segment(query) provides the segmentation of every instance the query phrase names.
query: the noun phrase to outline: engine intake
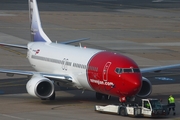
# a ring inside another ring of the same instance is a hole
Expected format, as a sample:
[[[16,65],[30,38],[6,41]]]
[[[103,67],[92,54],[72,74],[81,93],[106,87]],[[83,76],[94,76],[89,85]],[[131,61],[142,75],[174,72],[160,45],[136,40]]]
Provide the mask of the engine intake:
[[[52,81],[40,75],[34,75],[28,82],[26,85],[27,92],[31,95],[37,97],[44,99],[51,97],[54,91],[54,85]]]
[[[143,77],[142,78],[142,86],[138,94],[136,95],[139,97],[146,97],[150,95],[152,91],[152,84],[151,83],[147,78]]]

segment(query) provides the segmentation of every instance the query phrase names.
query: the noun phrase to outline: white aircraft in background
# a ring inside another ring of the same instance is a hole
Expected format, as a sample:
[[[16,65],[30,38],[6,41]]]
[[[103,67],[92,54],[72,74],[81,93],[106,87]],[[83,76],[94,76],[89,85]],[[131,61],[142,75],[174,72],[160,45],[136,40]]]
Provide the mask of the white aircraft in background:
[[[130,99],[136,96],[142,97],[146,97],[151,94],[152,88],[151,82],[147,78],[143,77],[141,73],[156,71],[173,68],[180,66],[180,64],[158,67],[147,68],[139,69],[138,65],[131,59],[123,55],[114,52],[110,52],[103,50],[93,49],[73,46],[68,44],[74,42],[83,41],[81,40],[74,40],[61,43],[53,43],[47,36],[42,29],[39,14],[36,0],[29,0],[29,7],[31,26],[31,33],[33,41],[27,44],[27,46],[17,45],[12,44],[0,43],[0,45],[20,48],[27,49],[27,57],[31,65],[36,71],[9,70],[5,69],[0,69],[0,73],[5,73],[13,75],[15,74],[31,76],[30,80],[27,82],[26,87],[28,93],[33,96],[43,99],[48,99],[52,100],[55,99],[55,93],[54,84],[74,87],[79,89],[96,91],[96,99],[102,99],[103,96],[106,100],[110,96],[114,96],[119,97],[120,102],[125,102]]]

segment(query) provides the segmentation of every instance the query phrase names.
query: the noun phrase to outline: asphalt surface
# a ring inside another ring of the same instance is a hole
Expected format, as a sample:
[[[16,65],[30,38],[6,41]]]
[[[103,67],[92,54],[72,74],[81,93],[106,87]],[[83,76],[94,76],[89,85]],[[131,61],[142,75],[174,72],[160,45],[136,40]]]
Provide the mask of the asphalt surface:
[[[180,59],[180,0],[164,0],[160,2],[147,0],[138,0],[134,1],[130,0],[104,0],[88,0],[84,1],[78,0],[38,0],[43,29],[53,41],[61,42],[68,40],[83,38],[92,38],[88,41],[82,42],[83,46],[114,51],[124,54],[136,61],[139,67],[146,67],[167,65],[179,63]],[[29,79],[25,76],[20,76],[8,77],[4,74],[0,74],[0,120],[47,120],[52,119],[57,120],[61,119],[66,120],[94,120],[123,119],[127,120],[136,119],[148,120],[152,118],[139,118],[123,117],[116,115],[98,113],[94,111],[94,106],[97,104],[107,104],[118,103],[118,99],[114,97],[108,101],[97,101],[95,98],[95,93],[90,91],[85,91],[83,94],[82,91],[64,87],[56,87],[56,101],[42,101],[27,94],[26,91],[26,84]],[[25,45],[30,41],[28,6],[27,1],[21,0],[12,1],[10,0],[0,0],[0,42],[19,44]],[[153,83],[153,93],[148,97],[163,99],[163,103],[167,104],[167,99],[170,94],[174,95],[176,102],[176,116],[171,115],[161,119],[176,120],[180,119],[180,92],[180,79],[179,74],[180,68],[175,68],[177,69],[166,70],[159,73],[147,73],[142,75],[147,78]],[[26,51],[13,48],[4,47],[0,47],[0,68],[26,70],[33,70],[28,62],[26,58]]]

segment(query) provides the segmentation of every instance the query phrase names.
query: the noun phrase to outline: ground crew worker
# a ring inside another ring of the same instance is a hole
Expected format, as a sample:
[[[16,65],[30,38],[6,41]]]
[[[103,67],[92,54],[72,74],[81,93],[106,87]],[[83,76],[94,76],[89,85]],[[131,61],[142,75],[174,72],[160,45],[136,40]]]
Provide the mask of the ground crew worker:
[[[175,100],[173,96],[171,94],[168,99],[168,102],[169,112],[168,111],[169,115],[172,108],[173,111],[173,115],[177,114],[175,112]]]
[[[150,105],[147,101],[146,106],[146,108],[150,109]]]

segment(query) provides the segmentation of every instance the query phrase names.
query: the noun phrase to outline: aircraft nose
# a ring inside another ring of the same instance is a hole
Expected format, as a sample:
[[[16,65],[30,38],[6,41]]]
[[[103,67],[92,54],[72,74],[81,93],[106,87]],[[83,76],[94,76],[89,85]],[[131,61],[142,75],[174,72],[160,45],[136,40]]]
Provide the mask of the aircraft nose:
[[[141,87],[142,83],[142,79],[141,75],[137,74],[133,74],[135,75],[124,75],[123,79],[124,77],[124,87],[127,89],[125,89],[127,94],[130,95],[136,95],[139,91]]]

